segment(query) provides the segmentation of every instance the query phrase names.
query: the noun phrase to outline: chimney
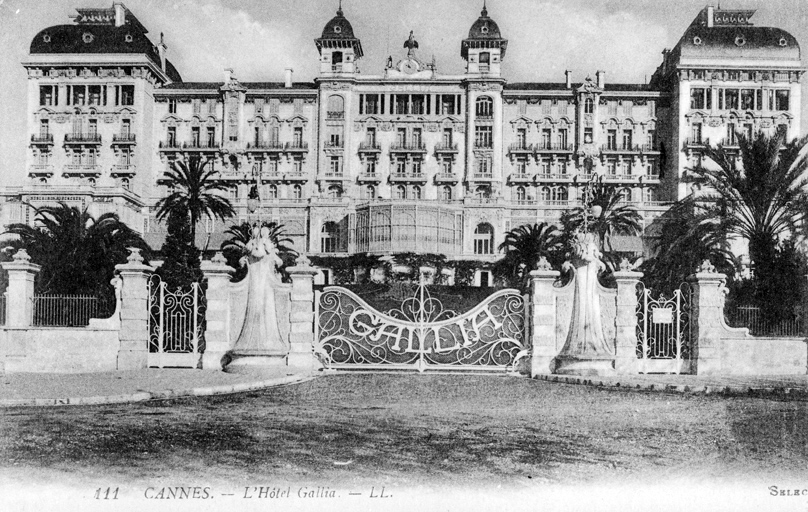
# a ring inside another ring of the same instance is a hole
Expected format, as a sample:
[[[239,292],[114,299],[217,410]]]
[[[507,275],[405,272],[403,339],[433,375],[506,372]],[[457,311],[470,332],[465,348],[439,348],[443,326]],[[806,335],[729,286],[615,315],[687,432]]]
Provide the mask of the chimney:
[[[293,69],[291,68],[286,68],[285,71],[285,85],[284,83],[285,88],[292,88],[293,80],[292,82]]]
[[[709,4],[706,8],[706,18],[707,16],[706,23],[708,28],[712,28],[714,25],[714,6],[710,5]]]
[[[596,72],[597,82],[597,84],[598,88],[603,89],[605,88],[605,71],[600,70]]]
[[[567,90],[572,88],[571,75],[571,70],[565,70],[565,76],[566,86]]]
[[[227,84],[231,81],[233,74],[233,69],[231,68],[225,68],[223,74],[223,79],[225,84]]]
[[[125,23],[125,9],[122,3],[115,3],[113,4],[115,16],[115,27],[122,27]]]
[[[164,35],[161,31],[160,38],[160,42],[157,46],[158,51],[160,59],[161,67],[162,71],[166,73],[166,54],[167,46],[164,42]]]

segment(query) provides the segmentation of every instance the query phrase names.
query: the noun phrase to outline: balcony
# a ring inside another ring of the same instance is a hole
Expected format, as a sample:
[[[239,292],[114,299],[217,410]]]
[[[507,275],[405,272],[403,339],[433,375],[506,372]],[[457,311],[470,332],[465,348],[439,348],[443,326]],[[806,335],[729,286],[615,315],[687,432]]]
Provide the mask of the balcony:
[[[282,142],[275,140],[256,140],[258,141],[248,142],[247,145],[247,151],[270,152],[282,152],[285,146]]]
[[[31,143],[37,145],[53,145],[54,141],[53,134],[47,133],[41,133],[39,134],[35,134],[31,136]]]
[[[113,134],[113,144],[121,145],[128,144],[136,144],[136,135],[131,133],[122,133],[120,134]]]
[[[552,182],[561,181],[568,181],[572,179],[572,175],[565,173],[561,174],[557,173],[540,173],[536,175],[536,181],[554,181]]]
[[[359,153],[381,153],[381,147],[379,143],[375,141],[365,141],[361,142],[358,149]]]
[[[64,142],[68,144],[101,144],[102,140],[100,134],[94,133],[73,133],[71,134],[66,134],[65,137]]]
[[[330,120],[341,120],[345,118],[344,112],[327,112],[327,119]]]
[[[342,172],[334,172],[330,171],[321,174],[319,179],[323,181],[350,181],[349,177]]]
[[[569,200],[539,200],[539,204],[544,206],[567,207],[571,204]]]
[[[435,153],[458,153],[458,143],[441,142],[435,146]]]
[[[536,145],[536,152],[545,153],[551,153],[560,152],[571,153],[573,150],[573,144],[565,143],[554,143],[543,141]]]
[[[136,172],[136,166],[129,164],[120,164],[116,165],[113,165],[110,172],[111,176],[115,177],[122,176],[133,176]]]
[[[342,152],[344,148],[343,142],[341,141],[327,141],[323,144],[325,149],[333,152]]]
[[[647,173],[641,176],[643,182],[646,183],[659,183],[660,177],[659,173],[653,174],[649,174]]]
[[[472,176],[472,181],[490,181],[494,179],[493,174],[491,173],[473,173]]]
[[[647,154],[659,154],[660,150],[657,144],[644,144],[640,146],[640,148],[641,152]]]
[[[54,171],[53,165],[47,164],[34,164],[29,167],[29,174],[34,175],[53,175]]]
[[[69,165],[65,165],[63,170],[63,174],[73,176],[93,175],[100,174],[100,166],[93,164],[71,164]]]
[[[493,141],[485,140],[475,140],[474,145],[474,149],[478,149],[489,150],[493,149]]]
[[[285,144],[285,151],[293,153],[301,153],[308,152],[309,148],[307,142],[299,141],[292,141],[294,142],[289,142]]]
[[[527,183],[533,180],[530,174],[524,173],[511,173],[508,178],[509,182],[514,183]]]
[[[308,181],[308,174],[303,172],[293,172],[284,174],[284,181],[299,181],[303,182]]]
[[[192,141],[190,142],[183,143],[183,149],[191,151],[216,151],[219,149],[220,145],[217,141]]]
[[[508,154],[532,154],[535,150],[534,145],[518,142],[509,145],[508,150]]]
[[[414,173],[410,172],[408,173],[392,173],[389,179],[391,183],[398,183],[405,182],[409,183],[416,182],[425,183],[427,180],[426,175],[422,173]]]
[[[391,145],[390,150],[391,153],[426,153],[426,148],[423,142],[398,142]]]
[[[435,183],[457,183],[460,181],[458,175],[454,173],[437,173],[435,176]]]
[[[159,143],[159,149],[164,151],[177,150],[181,149],[181,145],[179,141],[175,140],[169,140],[161,141]]]
[[[373,183],[379,183],[382,181],[381,176],[377,173],[361,173],[358,177],[358,182]]]
[[[625,174],[605,174],[605,180],[610,181],[626,181],[635,182],[639,181],[639,175]]]
[[[535,206],[538,202],[534,199],[515,199],[517,200],[513,200],[513,204],[520,206]]]
[[[641,153],[641,146],[637,145],[617,144],[606,144],[601,146],[601,151],[604,153],[609,153],[613,154],[622,153]]]

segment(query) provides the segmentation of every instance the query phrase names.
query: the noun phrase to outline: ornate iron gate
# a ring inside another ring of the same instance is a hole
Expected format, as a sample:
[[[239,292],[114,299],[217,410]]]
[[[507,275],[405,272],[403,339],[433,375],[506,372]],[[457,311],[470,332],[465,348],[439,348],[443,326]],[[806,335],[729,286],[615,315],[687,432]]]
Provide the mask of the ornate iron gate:
[[[169,290],[166,284],[157,276],[152,276],[148,283],[149,333],[148,367],[175,367],[198,368],[200,357],[204,344],[203,338],[204,308],[204,295],[198,283],[193,283],[190,291]]]
[[[662,295],[654,299],[650,290],[641,283],[638,285],[637,330],[637,356],[640,360],[640,373],[690,373],[691,337],[690,309],[691,303],[691,287],[685,282],[668,298]]]
[[[424,371],[429,370],[484,370],[513,371],[517,363],[528,354],[525,338],[525,301],[518,291],[510,289],[498,291],[464,314],[445,309],[440,300],[431,296],[426,285],[421,283],[411,297],[404,299],[399,308],[382,313],[373,308],[351,291],[340,287],[326,287],[317,299],[317,351],[327,369],[387,369]]]

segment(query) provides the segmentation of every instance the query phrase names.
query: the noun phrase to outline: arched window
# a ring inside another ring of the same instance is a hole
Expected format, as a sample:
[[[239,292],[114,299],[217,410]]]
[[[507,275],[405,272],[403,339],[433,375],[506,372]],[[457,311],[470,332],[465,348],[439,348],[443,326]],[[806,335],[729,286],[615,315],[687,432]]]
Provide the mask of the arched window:
[[[376,191],[375,186],[371,185],[367,185],[364,190],[364,193],[365,199],[373,200],[376,196]]]
[[[656,193],[655,189],[651,188],[646,188],[644,192],[644,199],[646,203],[652,203],[656,201]]]
[[[481,117],[491,117],[493,114],[493,99],[489,96],[482,96],[476,99],[476,116]]]
[[[302,198],[302,189],[301,185],[294,185],[293,188],[293,198],[296,200],[301,200]]]
[[[452,190],[451,186],[444,186],[442,189],[441,199],[444,201],[450,201],[452,198]]]
[[[478,186],[475,190],[475,198],[480,199],[486,199],[490,198],[490,196],[491,190],[489,186]]]
[[[338,199],[342,197],[343,190],[341,186],[337,185],[332,185],[327,188],[328,199]]]
[[[121,187],[126,190],[129,190],[130,188],[130,182],[129,178],[122,178],[121,181]]]
[[[416,200],[420,200],[422,197],[422,191],[420,186],[413,186],[412,191],[412,198]]]
[[[474,234],[474,254],[486,255],[493,254],[494,231],[492,226],[487,223],[482,223],[477,225]]]
[[[632,199],[632,192],[630,188],[624,188],[620,191],[621,197],[621,202],[630,202]]]
[[[43,177],[39,179],[39,184],[42,185],[47,185],[48,183],[48,179]]]
[[[540,195],[542,202],[546,202],[551,200],[551,189],[548,187],[543,187],[541,190],[541,195]]]
[[[396,188],[396,199],[406,199],[407,194],[406,193],[406,187],[402,185],[398,185]]]
[[[594,102],[593,98],[589,97],[588,96],[585,100],[584,105],[584,113],[587,114],[593,114],[594,112]]]
[[[561,186],[556,189],[555,188],[556,196],[556,200],[561,201],[567,201],[569,197],[568,194],[568,190],[565,186]]]
[[[96,185],[96,179],[91,177],[87,179],[87,184],[91,187],[95,187]]]
[[[267,199],[270,200],[277,200],[278,198],[278,189],[277,185],[272,184],[267,187]]]
[[[334,253],[338,251],[339,235],[339,227],[337,223],[330,221],[324,223],[321,232],[321,252],[326,253]]]
[[[329,113],[344,113],[344,98],[340,95],[334,95],[329,96],[327,105]]]
[[[332,53],[332,64],[334,65],[338,65],[342,63],[343,61],[343,52],[339,51],[335,51],[333,52]]]
[[[520,186],[516,188],[515,192],[515,196],[516,200],[520,202],[524,202],[526,199],[526,192],[525,187],[521,186]]]

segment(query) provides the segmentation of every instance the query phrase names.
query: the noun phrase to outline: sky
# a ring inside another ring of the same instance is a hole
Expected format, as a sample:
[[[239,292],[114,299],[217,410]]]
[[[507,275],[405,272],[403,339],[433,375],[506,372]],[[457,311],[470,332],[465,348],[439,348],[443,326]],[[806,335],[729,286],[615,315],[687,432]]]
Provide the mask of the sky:
[[[488,0],[488,15],[496,21],[509,44],[502,68],[504,77],[510,81],[563,81],[566,68],[573,72],[573,81],[579,81],[599,69],[605,70],[607,82],[645,83],[660,63],[662,49],[673,47],[689,24],[710,0]],[[311,81],[317,74],[318,58],[314,41],[337,10],[338,0],[128,0],[124,3],[148,30],[153,43],[164,33],[169,55],[185,81],[221,81],[224,68],[233,68],[238,79],[245,81],[282,81],[284,68],[293,67],[295,81]],[[418,57],[428,62],[434,54],[440,74],[463,74],[463,61],[460,56],[460,43],[480,13],[483,0],[343,0],[343,9],[366,53],[358,65],[364,74],[381,74],[388,54],[396,61],[405,55],[403,44],[412,29],[419,44]],[[111,7],[113,0],[0,0],[0,186],[10,184],[9,176],[23,174],[16,169],[24,165],[26,148],[26,74],[20,63],[26,58],[31,39],[42,29],[59,24],[73,24],[69,17],[77,7]],[[758,26],[776,26],[796,36],[804,51],[808,48],[808,0],[722,0],[724,9],[758,9],[751,21]],[[808,132],[808,76],[803,81],[803,133]]]

